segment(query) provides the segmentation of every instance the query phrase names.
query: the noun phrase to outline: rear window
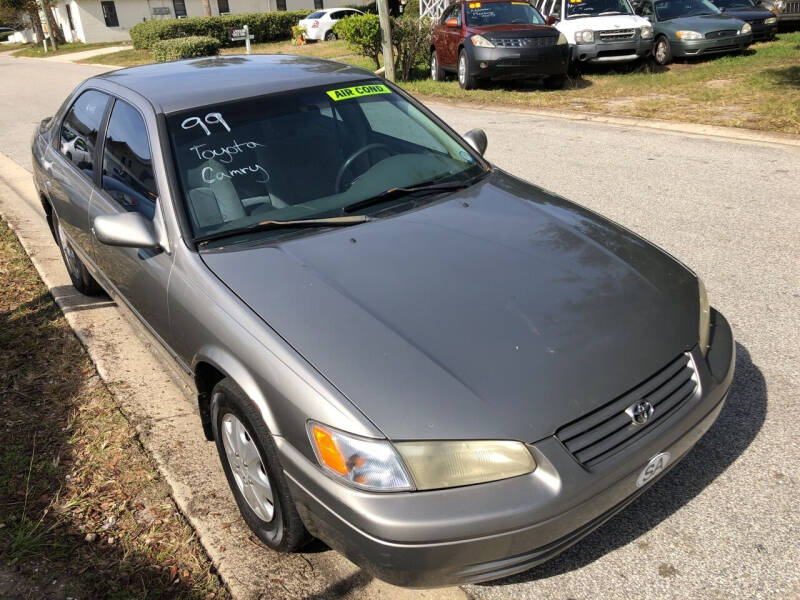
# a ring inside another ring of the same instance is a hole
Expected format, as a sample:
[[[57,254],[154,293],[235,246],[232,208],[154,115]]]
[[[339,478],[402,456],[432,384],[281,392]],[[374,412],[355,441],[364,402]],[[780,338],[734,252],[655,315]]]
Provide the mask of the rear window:
[[[466,7],[466,16],[467,24],[471,26],[485,26],[507,24],[544,24],[544,20],[538,12],[527,2],[513,2],[467,2]]]

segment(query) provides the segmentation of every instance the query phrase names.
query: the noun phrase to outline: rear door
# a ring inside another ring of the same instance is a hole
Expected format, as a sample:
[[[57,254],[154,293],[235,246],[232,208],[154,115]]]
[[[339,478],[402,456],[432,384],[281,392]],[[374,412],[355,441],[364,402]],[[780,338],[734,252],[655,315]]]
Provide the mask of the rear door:
[[[100,150],[100,184],[93,194],[89,213],[92,222],[97,215],[112,215],[128,212],[137,212],[149,220],[163,222],[150,143],[158,138],[148,132],[145,120],[138,108],[120,99],[115,99],[108,120]],[[92,235],[95,260],[106,280],[155,334],[165,342],[169,341],[169,321],[167,311],[167,286],[173,257],[161,250],[113,247],[103,244]]]
[[[89,205],[93,187],[93,180],[97,165],[96,148],[99,132],[110,98],[107,94],[89,89],[80,94],[73,103],[58,126],[53,145],[46,150],[44,165],[47,175],[47,187],[49,196],[60,224],[73,246],[84,258],[91,255],[91,242],[89,218]]]

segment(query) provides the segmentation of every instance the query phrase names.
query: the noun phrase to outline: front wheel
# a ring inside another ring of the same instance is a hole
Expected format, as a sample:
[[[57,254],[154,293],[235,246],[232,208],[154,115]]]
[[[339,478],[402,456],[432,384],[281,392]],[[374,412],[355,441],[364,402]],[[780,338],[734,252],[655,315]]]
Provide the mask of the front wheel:
[[[443,81],[445,78],[445,74],[439,62],[436,50],[435,49],[431,51],[430,60],[430,69],[431,79],[434,81]]]
[[[277,448],[255,405],[235,383],[228,379],[223,379],[212,390],[211,408],[213,436],[226,477],[243,519],[256,536],[268,547],[281,552],[293,552],[305,545],[311,538],[300,518],[291,495],[278,458]]]
[[[660,36],[657,40],[655,44],[653,53],[655,62],[660,66],[664,66],[670,63],[672,59],[671,47],[668,39],[664,36]]]
[[[545,87],[548,89],[555,90],[562,89],[566,82],[566,76],[562,75],[551,75],[544,80]]]
[[[475,89],[477,86],[477,79],[471,74],[471,63],[467,54],[466,50],[462,49],[459,55],[458,62],[458,81],[461,88],[466,90]]]

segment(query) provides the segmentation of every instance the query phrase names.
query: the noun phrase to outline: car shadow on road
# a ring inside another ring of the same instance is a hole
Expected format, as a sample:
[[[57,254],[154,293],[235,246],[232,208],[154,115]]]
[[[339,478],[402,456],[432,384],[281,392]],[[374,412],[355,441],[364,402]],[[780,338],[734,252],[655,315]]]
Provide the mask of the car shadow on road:
[[[479,584],[483,586],[500,586],[544,579],[576,570],[588,565],[609,552],[628,544],[655,527],[690,501],[727,469],[748,447],[760,430],[765,420],[767,404],[767,387],[765,379],[759,368],[753,364],[746,348],[737,342],[736,372],[726,403],[715,424],[680,463],[632,504],[600,528],[552,560],[524,572],[505,578]]]

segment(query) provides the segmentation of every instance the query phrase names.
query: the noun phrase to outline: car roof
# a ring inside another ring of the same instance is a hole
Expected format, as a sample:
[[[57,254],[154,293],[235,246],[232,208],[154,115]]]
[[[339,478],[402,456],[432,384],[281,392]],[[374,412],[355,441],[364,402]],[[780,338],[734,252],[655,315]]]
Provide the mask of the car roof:
[[[328,85],[334,86],[378,77],[370,71],[333,61],[304,56],[279,55],[242,55],[199,58],[165,63],[158,63],[118,70],[100,75],[95,78],[122,86],[138,94],[148,100],[158,112],[171,113],[196,107],[305,88]]]

